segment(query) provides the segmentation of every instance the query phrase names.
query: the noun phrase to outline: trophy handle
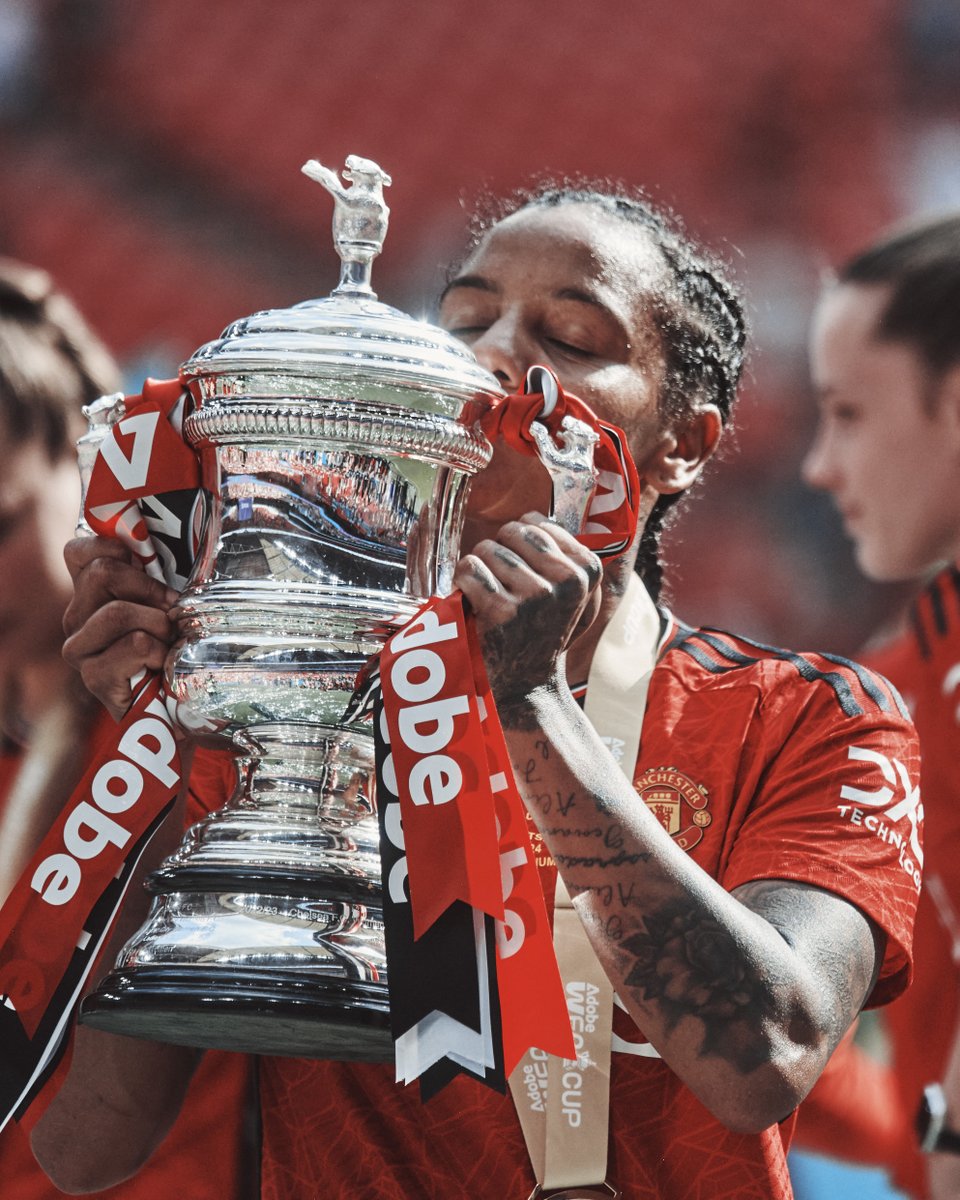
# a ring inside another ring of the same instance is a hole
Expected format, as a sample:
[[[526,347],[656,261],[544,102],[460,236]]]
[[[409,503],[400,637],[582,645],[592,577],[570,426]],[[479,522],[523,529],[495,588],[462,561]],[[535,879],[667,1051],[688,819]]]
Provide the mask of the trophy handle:
[[[582,530],[596,484],[597,474],[593,460],[598,435],[579,419],[567,415],[562,422],[556,443],[545,425],[536,420],[531,424],[530,431],[536,443],[540,460],[551,477],[553,486],[552,505],[552,516],[565,530],[577,536]]]
[[[594,462],[594,450],[600,436],[580,419],[568,415],[562,419],[556,442],[542,419],[550,416],[558,403],[558,388],[554,376],[543,367],[533,366],[527,374],[527,391],[542,392],[545,400],[540,415],[530,426],[530,432],[535,442],[540,460],[550,476],[553,484],[552,517],[566,530],[575,536],[582,531],[598,477]]]
[[[77,537],[92,536],[93,531],[85,519],[86,499],[94,464],[101,445],[110,432],[113,425],[125,415],[124,394],[119,392],[100,397],[89,405],[82,406],[82,412],[88,423],[88,430],[75,442],[81,486],[80,505],[75,533]]]

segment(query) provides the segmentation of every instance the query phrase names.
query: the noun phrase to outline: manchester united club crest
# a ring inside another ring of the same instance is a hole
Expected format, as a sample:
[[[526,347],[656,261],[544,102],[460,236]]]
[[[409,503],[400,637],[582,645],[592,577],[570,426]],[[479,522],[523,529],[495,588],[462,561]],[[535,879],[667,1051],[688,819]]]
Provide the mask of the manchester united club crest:
[[[708,797],[706,788],[695,783],[687,776],[673,767],[649,768],[635,780],[635,790],[682,850],[690,850],[700,841],[706,828],[710,825],[713,816],[707,811]]]

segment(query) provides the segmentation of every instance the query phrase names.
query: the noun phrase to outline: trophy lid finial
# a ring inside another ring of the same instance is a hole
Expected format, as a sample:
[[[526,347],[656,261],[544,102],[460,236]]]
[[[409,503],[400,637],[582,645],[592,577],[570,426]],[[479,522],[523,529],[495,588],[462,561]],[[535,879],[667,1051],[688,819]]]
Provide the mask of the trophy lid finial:
[[[347,189],[335,172],[313,159],[303,165],[302,172],[322,185],[334,198],[333,232],[335,247],[341,260],[341,275],[339,284],[332,294],[376,299],[370,284],[372,261],[380,253],[388,226],[389,210],[383,197],[383,187],[391,185],[392,179],[376,162],[351,154],[346,160],[342,176],[351,182]]]

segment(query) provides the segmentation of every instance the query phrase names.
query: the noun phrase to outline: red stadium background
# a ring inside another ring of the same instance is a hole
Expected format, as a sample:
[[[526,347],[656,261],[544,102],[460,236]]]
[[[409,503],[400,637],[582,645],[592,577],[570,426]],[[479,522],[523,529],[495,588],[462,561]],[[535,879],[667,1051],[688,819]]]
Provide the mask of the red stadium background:
[[[380,297],[410,312],[426,314],[478,193],[508,191],[537,175],[579,173],[623,178],[684,215],[689,230],[729,260],[749,296],[753,347],[734,451],[726,454],[670,537],[673,600],[686,619],[725,624],[764,640],[852,652],[901,600],[904,591],[862,583],[828,504],[798,483],[798,466],[813,420],[805,363],[806,326],[822,273],[895,219],[956,204],[960,175],[960,9],[949,0],[795,0],[789,5],[760,0],[433,0],[276,0],[0,0],[0,252],[48,267],[123,360],[132,387],[146,374],[165,375],[235,317],[327,293],[336,282],[328,196],[298,170],[309,156],[339,167],[349,152],[374,158],[393,174],[391,232],[374,276]]]

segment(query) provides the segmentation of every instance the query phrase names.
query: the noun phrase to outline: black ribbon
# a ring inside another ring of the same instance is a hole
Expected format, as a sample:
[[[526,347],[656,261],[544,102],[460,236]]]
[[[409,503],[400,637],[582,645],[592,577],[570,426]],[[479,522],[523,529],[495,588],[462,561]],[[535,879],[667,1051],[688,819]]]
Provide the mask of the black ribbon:
[[[383,715],[382,698],[378,691],[374,703],[377,796],[383,887],[383,902],[392,1034],[394,1042],[435,1012],[445,1014],[477,1034],[482,1033],[484,1004],[489,1012],[485,1035],[493,1056],[493,1066],[474,1070],[446,1056],[425,1070],[419,1077],[422,1100],[427,1100],[458,1075],[465,1074],[502,1093],[506,1090],[496,969],[495,920],[483,913],[480,927],[473,908],[458,900],[419,938],[415,940],[401,830],[399,797],[385,778],[385,765],[391,753]],[[485,981],[478,966],[478,953],[485,963]]]

